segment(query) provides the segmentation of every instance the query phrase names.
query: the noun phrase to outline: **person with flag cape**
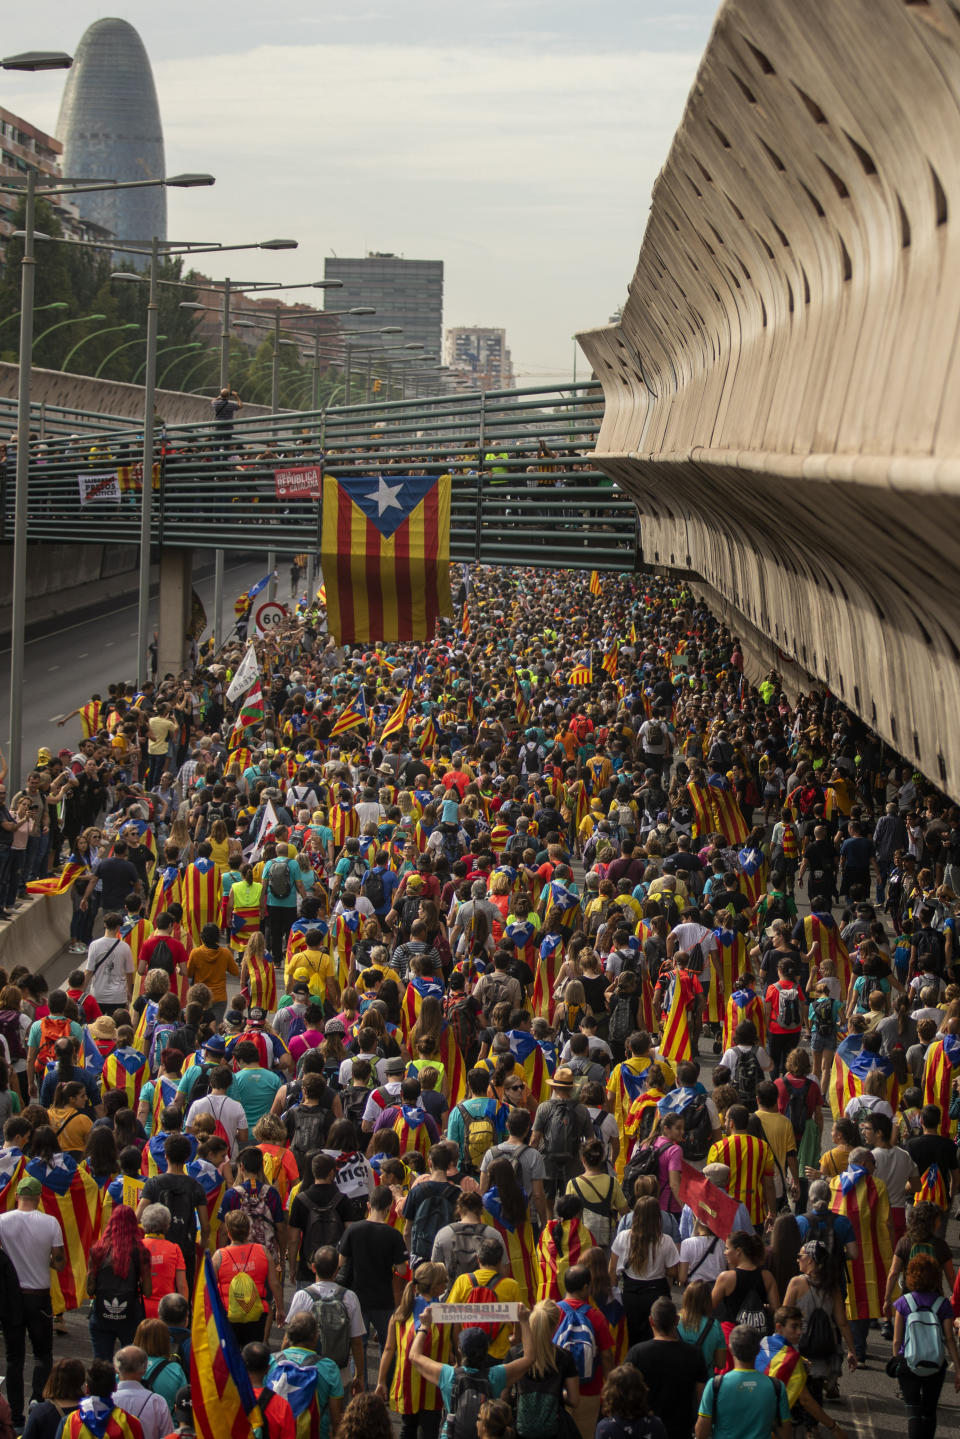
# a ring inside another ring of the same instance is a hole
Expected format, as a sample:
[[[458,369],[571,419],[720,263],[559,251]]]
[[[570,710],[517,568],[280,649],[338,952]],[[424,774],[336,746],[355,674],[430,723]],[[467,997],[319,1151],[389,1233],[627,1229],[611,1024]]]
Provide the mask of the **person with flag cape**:
[[[25,1171],[27,1157],[17,1143],[10,1142],[0,1149],[0,1213],[8,1212],[16,1207],[16,1188]],[[28,1142],[30,1135],[29,1121],[18,1121],[24,1125],[23,1141]]]
[[[673,957],[673,969],[662,969],[655,994],[659,991],[659,1011],[661,1018],[660,1054],[674,1063],[690,1059],[693,1052],[693,1035],[699,1033],[697,1011],[703,992],[698,970],[700,962],[694,954],[678,950]]]
[[[583,1201],[574,1194],[559,1195],[554,1206],[555,1218],[548,1221],[539,1237],[537,1248],[538,1277],[537,1282],[536,1303],[551,1300],[558,1302],[566,1297],[564,1278],[569,1268],[582,1262],[582,1256],[597,1243],[582,1216]]]
[[[190,1355],[190,1383],[193,1424],[197,1439],[250,1439],[264,1424],[249,1375],[241,1357],[238,1341],[227,1319],[209,1251],[204,1257],[193,1296]]]
[[[759,1352],[755,1362],[756,1371],[765,1374],[783,1384],[795,1423],[801,1423],[808,1414],[810,1422],[821,1424],[842,1439],[848,1439],[848,1431],[837,1421],[830,1422],[830,1418],[818,1400],[823,1397],[823,1379],[814,1381],[815,1395],[811,1390],[808,1367],[799,1350],[804,1335],[804,1313],[799,1306],[782,1304],[774,1313],[774,1333],[761,1339]]]
[[[165,850],[163,867],[158,866],[155,875],[148,910],[148,918],[151,925],[155,927],[158,913],[169,909],[172,904],[176,904],[183,908],[184,900],[181,868],[179,862],[179,852],[176,846],[168,844]]]
[[[564,961],[565,939],[559,916],[554,916],[548,924],[539,946],[539,957],[536,964],[532,1003],[534,1014],[546,1019],[552,1024],[558,1002],[555,997],[555,991],[560,971]]]
[[[755,829],[751,834],[747,842],[737,853],[740,888],[751,907],[757,905],[766,889],[769,867],[766,855],[762,846],[763,830]]]
[[[113,1365],[103,1360],[94,1360],[90,1367],[86,1393],[72,1411],[65,1413],[57,1433],[59,1439],[144,1439],[144,1429],[139,1419],[114,1403],[113,1392],[116,1383]]]
[[[869,1074],[877,1072],[883,1076],[885,1083],[885,1097],[895,1114],[899,1098],[899,1087],[893,1061],[880,1051],[880,1036],[874,1033],[862,1036],[852,1034],[838,1045],[834,1057],[833,1068],[825,1096],[835,1117],[845,1114],[850,1100],[864,1093],[864,1085]]]
[[[726,1005],[736,986],[736,976],[748,969],[746,936],[738,930],[729,929],[720,924],[713,932],[717,946],[711,956],[710,983],[706,1003],[705,1020],[714,1025],[725,1025]]]
[[[423,974],[419,965],[414,966],[414,962],[421,957],[416,955],[411,962],[410,977],[405,989],[401,1006],[401,1030],[404,1044],[409,1047],[411,1033],[419,1017],[424,998],[433,998],[442,1004],[444,996],[444,987],[435,977]]]
[[[857,1249],[856,1257],[847,1261],[846,1307],[858,1360],[864,1363],[870,1321],[882,1319],[886,1279],[893,1252],[893,1230],[886,1186],[873,1178],[875,1160],[871,1150],[856,1147],[849,1153],[848,1168],[831,1181],[831,1212],[846,1216],[853,1228]]]
[[[735,1043],[735,1037],[738,1026],[747,1019],[755,1025],[758,1044],[763,1045],[765,1033],[765,1012],[762,998],[753,988],[754,976],[746,970],[738,975],[726,1003],[724,1012],[722,1044],[724,1051],[731,1049]]]
[[[181,892],[184,909],[184,923],[190,934],[190,947],[195,948],[201,944],[201,932],[205,924],[219,921],[219,879],[216,866],[211,856],[212,848],[209,841],[201,841],[197,847],[197,857],[182,871]]]
[[[525,1194],[517,1177],[518,1173],[508,1156],[508,1144],[483,1172],[487,1186],[483,1194],[483,1222],[496,1230],[506,1251],[508,1269],[518,1287],[521,1304],[530,1305],[535,1301],[540,1272],[537,1254],[537,1238],[530,1217],[531,1212],[530,1197]]]
[[[524,1082],[537,1104],[547,1101],[550,1072],[545,1054],[529,1029],[511,1028],[506,1034],[512,1054],[523,1075]]]
[[[923,1076],[923,1104],[936,1106],[940,1112],[940,1133],[948,1139],[957,1135],[957,1120],[950,1111],[957,1109],[954,1097],[960,1074],[960,1021],[950,1018],[944,1024],[939,1038],[929,1045],[925,1056]]]
[[[80,1167],[74,1159],[51,1148],[47,1148],[25,1162],[24,1173],[40,1184],[39,1207],[42,1212],[53,1217],[60,1227],[67,1262],[61,1270],[51,1272],[51,1299],[54,1315],[79,1308],[86,1301],[87,1256],[102,1227],[103,1192],[91,1175]]]
[[[119,1044],[104,1058],[101,1079],[103,1095],[118,1090],[125,1094],[128,1108],[136,1112],[141,1092],[149,1074],[146,1055],[134,1046]]]
[[[848,949],[842,938],[839,927],[830,910],[829,899],[824,897],[811,897],[811,912],[795,924],[792,936],[806,951],[802,957],[811,964],[810,981],[811,987],[819,972],[819,966],[825,959],[833,962],[835,975],[844,995],[848,993],[852,976],[852,972]]]

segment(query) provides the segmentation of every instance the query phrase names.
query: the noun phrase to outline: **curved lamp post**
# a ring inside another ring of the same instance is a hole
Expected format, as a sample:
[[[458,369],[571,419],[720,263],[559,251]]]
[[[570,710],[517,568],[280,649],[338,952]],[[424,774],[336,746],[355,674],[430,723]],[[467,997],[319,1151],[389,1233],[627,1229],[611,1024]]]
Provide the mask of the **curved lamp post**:
[[[64,301],[59,302],[51,302],[42,306],[35,307],[34,311],[34,315],[49,310],[63,310],[69,308],[68,303]],[[0,320],[0,327],[13,320],[19,318],[22,312],[18,310]]]
[[[105,367],[113,357],[125,349],[141,343],[146,338],[143,336],[139,336],[134,339],[125,342],[107,354],[101,362],[94,373],[95,378],[101,377]],[[167,338],[159,334],[156,338],[160,341]]]
[[[135,322],[129,322],[121,325],[108,327],[84,337],[73,346],[64,358],[61,367],[62,371],[67,371],[69,363],[80,348],[88,342],[103,335],[140,328]]]
[[[90,315],[70,318],[60,321],[49,327],[33,340],[33,348],[34,352],[39,343],[50,334],[59,329],[69,325],[103,320],[108,317],[104,314],[99,313]]]

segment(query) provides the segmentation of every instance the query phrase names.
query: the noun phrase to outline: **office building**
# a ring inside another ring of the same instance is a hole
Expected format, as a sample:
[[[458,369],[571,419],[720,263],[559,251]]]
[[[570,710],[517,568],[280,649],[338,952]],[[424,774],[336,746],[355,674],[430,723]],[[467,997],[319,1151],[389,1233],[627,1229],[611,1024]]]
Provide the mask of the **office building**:
[[[423,344],[425,354],[440,356],[443,334],[443,261],[408,260],[393,254],[370,253],[364,258],[326,258],[323,278],[341,280],[343,288],[330,292],[330,307],[345,311],[355,306],[374,306],[376,315],[351,317],[347,323],[350,331],[368,331],[374,336],[382,327],[401,326],[404,333],[384,339],[389,344]]]
[[[515,387],[511,355],[506,343],[506,331],[501,328],[473,326],[449,328],[446,332],[444,362],[450,369],[454,387],[459,390],[480,390],[484,391],[510,389]]]
[[[93,23],[82,36],[67,78],[56,129],[63,146],[63,173],[70,177],[122,180],[159,179],[165,174],[164,147],[158,101],[149,59],[137,31],[123,19],[107,18]],[[153,237],[167,238],[166,193],[162,187],[82,194],[75,201],[80,217],[98,224],[121,240],[148,241]],[[136,264],[134,257],[117,255],[127,270]]]
[[[46,177],[62,178],[61,164],[62,146],[59,141],[21,117],[0,106],[0,246],[16,227],[15,219],[23,193],[3,188],[3,177],[22,179],[31,169]],[[110,232],[81,220],[76,205],[69,200],[52,198],[50,202],[55,210],[65,236],[72,239],[110,239]]]

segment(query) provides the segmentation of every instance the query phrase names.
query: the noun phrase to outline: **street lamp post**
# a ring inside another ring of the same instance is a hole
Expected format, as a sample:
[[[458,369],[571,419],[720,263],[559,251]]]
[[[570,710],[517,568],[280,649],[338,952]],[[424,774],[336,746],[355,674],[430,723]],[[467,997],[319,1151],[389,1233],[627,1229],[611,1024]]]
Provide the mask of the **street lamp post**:
[[[103,320],[107,318],[106,314],[96,313],[90,315],[70,318],[60,321],[49,327],[33,340],[33,350],[50,334],[57,330],[66,326],[93,321]]]
[[[51,302],[43,306],[39,306],[35,307],[34,314],[38,314],[47,310],[63,310],[69,308],[68,303],[64,301],[58,302]],[[18,310],[0,320],[0,327],[15,320],[20,318],[21,311]]]
[[[61,371],[68,372],[68,365],[78,350],[88,342],[107,334],[140,329],[139,325],[134,322],[127,322],[120,325],[106,327],[81,338],[66,354],[61,364]]]
[[[100,378],[105,368],[114,357],[115,355],[132,346],[142,344],[142,337],[137,337],[118,346],[108,353],[100,363],[94,373],[94,378]],[[163,335],[157,337],[160,341],[167,338]]]

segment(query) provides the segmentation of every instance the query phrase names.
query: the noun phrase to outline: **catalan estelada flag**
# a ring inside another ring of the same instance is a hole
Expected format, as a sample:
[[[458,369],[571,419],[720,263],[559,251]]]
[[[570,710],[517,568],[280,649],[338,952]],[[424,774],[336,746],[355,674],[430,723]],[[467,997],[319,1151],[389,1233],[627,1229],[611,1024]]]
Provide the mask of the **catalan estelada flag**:
[[[565,1297],[564,1279],[568,1269],[580,1262],[582,1254],[595,1245],[595,1240],[586,1225],[578,1217],[568,1220],[550,1220],[542,1232],[537,1247],[538,1272],[537,1303],[548,1300],[559,1301]]]
[[[494,1186],[484,1194],[483,1222],[494,1228],[499,1235],[506,1251],[509,1272],[516,1281],[520,1294],[520,1302],[529,1306],[535,1302],[539,1278],[539,1267],[537,1257],[537,1243],[532,1224],[527,1220],[514,1227],[502,1215],[497,1191]]]
[[[191,1331],[190,1381],[194,1428],[199,1439],[253,1439],[254,1426],[262,1423],[249,1376],[241,1358],[239,1344],[227,1320],[209,1252],[206,1252],[195,1289]]]
[[[698,976],[687,970],[679,970],[674,974],[671,994],[658,1052],[673,1063],[689,1060],[692,1052],[688,1010],[696,996],[702,992],[702,987]]]
[[[737,977],[748,969],[746,938],[741,933],[720,927],[713,931],[718,945],[712,956],[710,987],[708,992],[706,1019],[712,1023],[723,1023],[726,1001],[733,993]]]
[[[847,1315],[849,1319],[882,1318],[887,1273],[892,1259],[892,1248],[890,1240],[890,1210],[886,1186],[876,1184],[872,1176],[859,1166],[851,1165],[831,1183],[831,1210],[848,1218],[854,1230],[857,1252],[856,1259],[847,1261],[848,1280],[846,1298]]]
[[[74,882],[87,872],[84,865],[75,861],[68,861],[58,876],[38,880],[28,881],[26,887],[29,892],[35,894],[61,895],[67,892]]]
[[[451,476],[397,474],[324,476],[321,564],[327,588],[327,624],[337,643],[366,643],[379,640],[410,641],[431,639],[440,615],[453,617],[449,575]]]
[[[607,1082],[607,1094],[613,1105],[613,1113],[621,1133],[625,1132],[627,1117],[634,1102],[639,1099],[644,1089],[646,1072],[650,1065],[649,1057],[631,1057],[613,1067]],[[621,1159],[625,1159],[624,1146],[621,1145]],[[622,1175],[622,1167],[617,1170]]]
[[[417,736],[417,742],[421,752],[426,749],[434,747],[437,742],[437,730],[435,722],[432,716],[429,716]]]
[[[544,1102],[550,1097],[547,1091],[550,1073],[545,1053],[533,1036],[525,1031],[519,1030],[508,1030],[507,1035],[510,1042],[510,1048],[516,1062],[523,1071],[524,1080],[532,1096],[539,1103]]]
[[[832,1072],[827,1087],[827,1098],[835,1118],[843,1115],[850,1100],[864,1092],[864,1084],[868,1075],[875,1071],[882,1075],[886,1084],[886,1098],[896,1114],[899,1096],[899,1088],[892,1062],[886,1055],[870,1053],[861,1049],[852,1050],[850,1038],[840,1043],[835,1053]]]
[[[105,1059],[102,1074],[102,1085],[104,1094],[116,1090],[121,1090],[126,1094],[129,1108],[136,1110],[142,1088],[149,1076],[146,1056],[135,1048],[127,1047],[122,1049],[115,1049]]]
[[[819,951],[819,963],[826,959],[831,960],[835,967],[835,973],[843,992],[847,994],[852,976],[852,971],[847,947],[842,938],[839,926],[831,913],[812,912],[803,919],[804,935],[804,948],[808,951],[817,945]]]
[[[921,1175],[918,1188],[914,1195],[914,1203],[923,1201],[931,1203],[945,1211],[949,1208],[949,1193],[943,1172],[937,1163],[931,1163]]]
[[[400,731],[405,723],[412,702],[413,694],[412,689],[408,687],[404,692],[396,706],[386,721],[381,734],[381,741]]]
[[[597,570],[592,570],[590,576],[589,591],[593,596],[598,597],[601,592],[601,584],[599,574]]]
[[[351,698],[331,728],[330,737],[333,738],[367,722],[368,716],[364,694],[361,687]]]
[[[924,1105],[937,1105],[941,1115],[939,1131],[943,1136],[949,1137],[957,1132],[957,1121],[949,1118],[954,1079],[960,1074],[960,1038],[949,1033],[930,1045],[926,1053],[923,1079]]]
[[[0,1213],[8,1212],[16,1207],[16,1187],[23,1175],[27,1159],[19,1148],[1,1148],[0,1153]]]
[[[806,1383],[806,1367],[798,1350],[788,1343],[782,1335],[774,1334],[763,1339],[755,1363],[755,1369],[783,1383],[786,1387],[788,1404],[792,1407],[797,1403]]]
[[[568,678],[568,683],[573,686],[581,686],[593,683],[593,671],[592,654],[588,664],[577,663],[571,671]]]
[[[138,1420],[110,1402],[92,1396],[88,1396],[80,1400],[79,1406],[65,1417],[60,1433],[64,1439],[142,1439],[143,1429]]]
[[[61,1272],[51,1271],[51,1295],[54,1312],[77,1309],[86,1299],[87,1255],[101,1229],[102,1194],[95,1180],[67,1155],[56,1155],[49,1166],[41,1157],[26,1161],[25,1172],[41,1183],[40,1210],[54,1218],[60,1227],[67,1262]]]
[[[619,641],[615,641],[612,649],[604,655],[601,666],[613,679],[616,675],[618,662]]]
[[[727,1000],[724,1017],[723,1042],[725,1050],[734,1045],[737,1026],[742,1022],[750,1020],[757,1029],[758,1043],[763,1044],[765,1040],[765,1013],[760,996],[752,988],[734,989]]]

